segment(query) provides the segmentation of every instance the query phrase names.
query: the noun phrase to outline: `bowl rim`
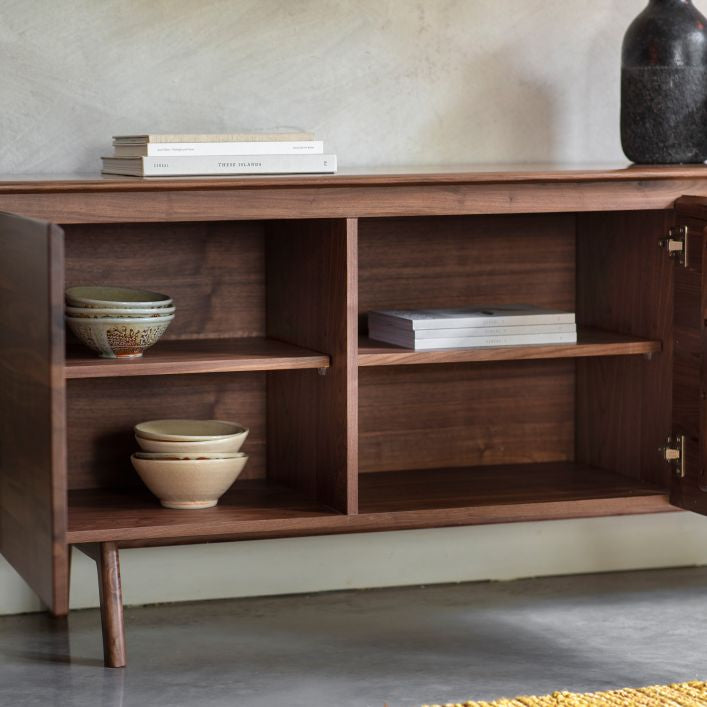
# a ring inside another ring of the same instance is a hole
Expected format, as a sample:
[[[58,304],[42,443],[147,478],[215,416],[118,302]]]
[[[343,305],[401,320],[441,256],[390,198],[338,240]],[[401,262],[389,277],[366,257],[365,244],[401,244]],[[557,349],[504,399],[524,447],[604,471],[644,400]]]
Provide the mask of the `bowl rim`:
[[[194,454],[173,452],[154,452],[136,451],[130,456],[140,459],[144,459],[152,461],[186,461],[190,462],[209,461],[216,461],[248,458],[248,454],[241,452],[224,452],[220,453],[216,452],[212,453],[203,452]],[[187,458],[198,455],[198,459]],[[173,458],[182,456],[184,458]]]
[[[65,315],[66,322],[73,322],[103,324],[139,324],[171,322],[175,317],[175,313],[161,317],[73,317]]]
[[[145,305],[168,306],[173,302],[172,298],[168,295],[154,291],[128,287],[120,285],[77,285],[65,289],[64,294],[67,303],[71,304],[71,301],[93,305],[99,304],[117,305],[127,308],[139,308]],[[127,293],[137,293],[146,297],[144,300],[110,300],[102,299],[91,296],[89,292],[82,293],[76,291],[98,290],[101,289],[112,289],[118,291],[122,290]]]
[[[193,445],[194,452],[206,445],[212,444],[215,442],[222,442],[233,439],[238,439],[243,435],[249,432],[249,428],[243,428],[244,432],[238,433],[228,436],[216,438],[210,438],[207,440],[192,441],[194,440],[168,440],[149,438],[136,433],[135,432],[134,436],[139,445],[141,440],[145,442],[155,442],[167,445],[171,444],[182,445]]]
[[[66,304],[65,307],[65,312],[72,310],[79,310],[83,312],[101,312],[103,311],[127,313],[129,314],[139,312],[167,312],[172,313],[176,310],[176,306],[172,305],[163,307],[142,307],[138,308],[114,307],[86,307],[70,305]],[[166,313],[164,316],[168,316]]]
[[[239,437],[249,433],[249,429],[239,423],[226,420],[203,420],[179,418],[167,418],[144,421],[136,424],[133,429],[135,436],[143,439],[155,441],[180,443],[199,442],[211,442]],[[166,422],[217,422],[231,425],[239,430],[230,434],[220,435],[184,435],[161,433],[162,436],[154,436],[159,433],[146,433],[139,428],[143,425]]]

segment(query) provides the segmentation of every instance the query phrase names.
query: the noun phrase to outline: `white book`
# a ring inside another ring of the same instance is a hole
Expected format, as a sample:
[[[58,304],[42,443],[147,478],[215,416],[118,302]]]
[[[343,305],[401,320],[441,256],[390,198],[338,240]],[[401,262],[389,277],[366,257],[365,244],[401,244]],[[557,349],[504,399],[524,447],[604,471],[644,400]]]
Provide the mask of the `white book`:
[[[414,347],[415,343],[424,339],[453,338],[542,334],[576,333],[576,324],[546,324],[491,327],[476,327],[433,329],[406,330],[399,327],[375,324],[369,327],[369,337],[378,339],[382,336],[396,337],[395,342],[405,346]]]
[[[239,142],[186,142],[118,144],[114,145],[114,157],[205,155],[263,155],[324,154],[324,142],[316,139],[307,141],[261,141]]]
[[[493,306],[470,309],[393,310],[379,310],[369,312],[368,317],[369,324],[383,324],[409,330],[456,328],[475,328],[537,324],[567,324],[576,322],[574,312],[539,308],[524,304]]]
[[[103,173],[133,176],[188,176],[311,173],[335,173],[337,166],[336,155],[330,154],[320,155],[295,155],[215,156],[127,157],[103,157]]]
[[[369,334],[371,339],[416,350],[430,350],[454,348],[477,348],[527,345],[571,344],[577,342],[577,335],[575,331],[568,333],[508,335],[504,336],[454,337],[441,337],[430,339],[419,339],[414,341],[414,346],[408,346],[399,342],[395,336],[391,336],[387,333],[381,333],[379,339]]]
[[[296,128],[281,127],[267,130],[241,130],[236,132],[223,134],[145,134],[119,135],[113,136],[113,145],[124,144],[164,143],[183,142],[228,142],[251,141],[306,141],[315,139],[313,133]]]

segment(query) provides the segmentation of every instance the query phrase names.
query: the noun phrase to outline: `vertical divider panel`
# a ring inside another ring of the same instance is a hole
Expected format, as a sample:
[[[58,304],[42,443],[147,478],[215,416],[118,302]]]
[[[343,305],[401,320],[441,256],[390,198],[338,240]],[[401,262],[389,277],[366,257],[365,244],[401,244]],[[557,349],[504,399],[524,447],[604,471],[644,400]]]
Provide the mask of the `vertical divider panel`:
[[[268,373],[267,452],[269,478],[300,490],[339,512],[354,514],[358,512],[358,411],[357,310],[358,224],[356,219],[324,219],[273,222],[266,235],[266,289],[267,332],[270,337],[328,354],[331,360],[330,368],[320,372],[309,370]]]
[[[27,582],[54,615],[65,615],[68,611],[68,549],[66,543],[67,518],[63,299],[64,255],[63,232],[53,224],[0,213],[0,551]]]

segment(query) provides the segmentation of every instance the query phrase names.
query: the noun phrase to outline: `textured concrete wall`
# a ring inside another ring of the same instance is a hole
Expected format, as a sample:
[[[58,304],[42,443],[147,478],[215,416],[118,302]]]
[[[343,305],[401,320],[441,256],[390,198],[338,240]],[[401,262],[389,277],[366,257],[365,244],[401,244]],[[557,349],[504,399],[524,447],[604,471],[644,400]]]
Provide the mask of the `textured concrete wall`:
[[[619,48],[623,31],[645,0],[257,0],[0,0],[0,173],[96,171],[112,134],[151,131],[227,131],[239,126],[297,125],[315,130],[345,165],[530,161],[622,160],[618,135]],[[133,551],[124,556],[126,599],[132,603],[439,581],[449,581],[702,563],[707,561],[707,521],[684,513],[669,516],[622,518],[453,529]],[[37,609],[39,605],[13,570],[0,558],[0,614]],[[72,605],[87,606],[96,603],[94,571],[87,560],[77,557]]]

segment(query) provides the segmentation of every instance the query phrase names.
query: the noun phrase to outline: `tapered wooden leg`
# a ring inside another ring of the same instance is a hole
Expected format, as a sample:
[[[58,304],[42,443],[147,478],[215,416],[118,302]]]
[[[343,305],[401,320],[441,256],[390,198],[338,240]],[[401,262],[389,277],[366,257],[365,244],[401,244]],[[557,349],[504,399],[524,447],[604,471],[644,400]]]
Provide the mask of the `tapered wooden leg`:
[[[118,668],[126,665],[125,637],[122,593],[119,558],[119,550],[115,543],[108,542],[99,544],[97,563],[99,579],[100,604],[104,651],[104,660],[106,667]]]
[[[112,542],[77,545],[79,549],[96,562],[97,566],[104,651],[104,662],[106,667],[116,668],[125,667],[126,662],[125,638],[122,593],[118,546]]]

